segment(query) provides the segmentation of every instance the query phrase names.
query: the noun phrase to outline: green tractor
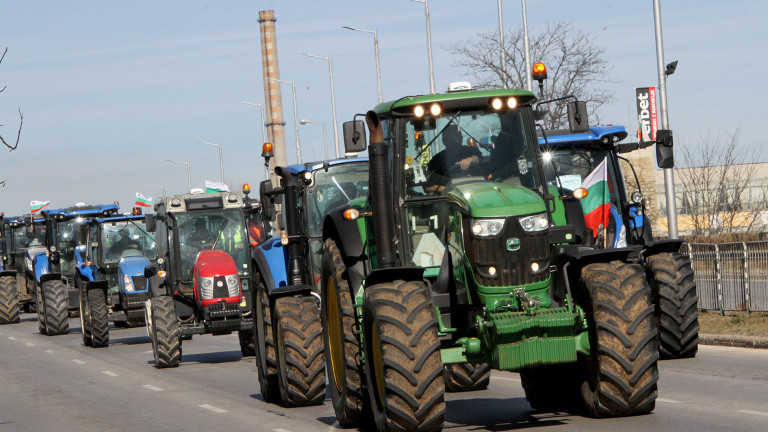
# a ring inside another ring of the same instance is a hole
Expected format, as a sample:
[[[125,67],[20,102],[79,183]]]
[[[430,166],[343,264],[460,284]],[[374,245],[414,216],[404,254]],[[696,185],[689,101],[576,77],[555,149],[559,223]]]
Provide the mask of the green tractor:
[[[578,409],[594,417],[625,416],[652,412],[657,394],[659,352],[651,293],[642,268],[630,261],[628,249],[598,249],[584,240],[593,238],[578,200],[571,195],[561,196],[544,178],[532,104],[537,100],[529,91],[500,89],[456,92],[402,98],[376,106],[365,115],[370,137],[368,196],[327,214],[323,227],[324,246],[321,273],[321,316],[325,331],[326,363],[334,409],[341,426],[356,426],[372,415],[378,430],[440,430],[444,424],[446,382],[466,390],[488,378],[482,368],[520,372],[526,396],[533,407],[541,410]],[[366,139],[361,120],[345,124],[345,141]],[[459,383],[458,375],[470,382]]]

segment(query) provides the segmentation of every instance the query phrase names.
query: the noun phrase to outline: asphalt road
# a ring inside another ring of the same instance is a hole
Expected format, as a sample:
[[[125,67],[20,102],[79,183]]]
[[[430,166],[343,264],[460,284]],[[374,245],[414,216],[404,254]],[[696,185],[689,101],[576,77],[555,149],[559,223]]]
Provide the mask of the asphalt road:
[[[294,432],[335,430],[335,418],[328,398],[323,406],[289,409],[262,402],[253,359],[241,357],[236,336],[197,336],[183,344],[182,366],[176,369],[158,370],[154,368],[150,345],[144,328],[111,330],[111,347],[100,349],[85,348],[81,342],[78,319],[70,319],[71,334],[51,337],[38,335],[35,315],[23,314],[21,324],[0,326],[0,431],[253,431]],[[447,395],[447,431],[503,431],[521,429],[541,431],[767,431],[768,424],[768,350],[703,346],[695,359],[660,362],[659,394],[655,412],[649,415],[616,419],[590,419],[566,413],[537,413],[531,410],[525,399],[517,373],[494,373],[488,391]]]

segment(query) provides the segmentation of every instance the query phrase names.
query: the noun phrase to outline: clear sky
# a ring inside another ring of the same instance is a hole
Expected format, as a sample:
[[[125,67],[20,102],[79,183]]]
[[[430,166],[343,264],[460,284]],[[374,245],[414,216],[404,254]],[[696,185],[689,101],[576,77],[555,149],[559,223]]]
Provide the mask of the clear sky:
[[[129,210],[137,192],[157,198],[162,191],[142,184],[164,185],[169,195],[187,190],[186,166],[166,162],[167,158],[190,162],[193,187],[202,187],[205,180],[219,181],[218,150],[199,141],[222,143],[226,182],[255,184],[264,178],[259,109],[237,101],[264,102],[258,18],[259,10],[275,10],[281,79],[296,81],[298,117],[326,124],[329,146],[334,145],[328,62],[300,55],[332,56],[339,124],[372,107],[377,100],[373,35],[341,29],[343,25],[378,30],[384,100],[429,92],[424,5],[410,0],[246,1],[0,1],[0,48],[9,47],[0,71],[0,123],[5,140],[15,139],[19,107],[25,115],[20,147],[12,153],[0,147],[0,210],[11,216],[28,212],[30,200],[51,200],[51,208],[69,206],[81,201],[93,204],[121,201],[122,210]],[[762,149],[763,160],[768,160],[767,140],[759,131],[768,82],[765,78],[768,1],[662,0],[665,61],[679,60],[677,71],[668,81],[669,120],[678,145],[693,145],[706,134],[724,135],[742,126],[741,143]],[[532,33],[548,22],[571,21],[574,28],[593,34],[597,44],[605,46],[613,82],[605,84],[617,98],[599,111],[603,122],[617,124],[635,123],[634,88],[658,85],[652,1],[600,0],[527,0],[528,24]],[[447,47],[498,27],[497,1],[430,0],[435,83],[442,92],[450,81],[465,80],[465,71],[454,67]],[[324,154],[321,125],[299,126],[303,161],[321,159]],[[289,163],[295,161],[295,138],[290,86],[282,86]],[[507,29],[522,26],[521,1],[503,0],[504,25]]]

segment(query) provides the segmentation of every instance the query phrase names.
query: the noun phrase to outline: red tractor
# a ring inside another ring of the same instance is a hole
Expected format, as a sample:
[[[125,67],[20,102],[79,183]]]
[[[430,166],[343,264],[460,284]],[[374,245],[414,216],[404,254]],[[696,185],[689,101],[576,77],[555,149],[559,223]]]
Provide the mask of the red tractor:
[[[225,335],[237,331],[240,337],[241,352],[245,355],[253,355],[253,323],[249,282],[251,278],[249,233],[245,230],[246,217],[255,211],[255,203],[231,191],[212,194],[189,194],[162,198],[154,205],[157,216],[147,215],[145,221],[148,230],[155,232],[157,244],[157,263],[148,266],[145,271],[150,297],[145,306],[148,335],[152,339],[155,362],[158,368],[178,367],[181,360],[181,342],[195,334]]]

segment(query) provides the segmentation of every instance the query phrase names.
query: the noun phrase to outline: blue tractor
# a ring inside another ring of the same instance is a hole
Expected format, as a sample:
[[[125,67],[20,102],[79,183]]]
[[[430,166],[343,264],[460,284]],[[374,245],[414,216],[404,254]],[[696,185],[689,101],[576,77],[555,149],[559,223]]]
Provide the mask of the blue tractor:
[[[69,313],[76,314],[79,308],[78,292],[73,285],[75,248],[81,243],[85,233],[82,222],[89,217],[101,216],[105,217],[117,214],[118,204],[92,206],[80,205],[62,209],[41,211],[44,222],[44,240],[41,245],[39,240],[41,228],[32,215],[27,216],[25,223],[28,237],[33,238],[25,252],[24,259],[28,280],[33,286],[40,333],[46,335],[57,335],[69,333]]]
[[[6,311],[7,321],[16,322],[13,318],[20,312],[34,312],[34,279],[25,264],[26,251],[30,246],[41,245],[44,238],[44,219],[38,214],[36,218],[22,217],[4,217],[2,222],[5,239],[5,251],[3,255],[3,270],[0,277],[0,284],[4,293],[1,308]],[[28,218],[37,226],[36,234],[38,238],[29,236],[26,226]]]
[[[281,187],[273,189],[270,179],[262,183],[260,189],[263,219],[266,223],[275,222],[280,234],[264,241],[253,253],[254,282],[253,301],[255,316],[254,340],[261,392],[266,401],[281,403],[286,406],[303,406],[321,404],[325,397],[325,382],[324,337],[318,305],[323,243],[322,233],[324,217],[329,210],[366,197],[368,193],[368,160],[357,158],[292,165],[273,169]],[[280,215],[276,218],[275,203],[282,203]],[[268,161],[272,153],[266,146],[263,155]]]
[[[603,161],[607,190],[604,199],[609,205],[608,223],[594,230],[592,239],[586,239],[597,248],[629,248],[634,250],[634,259],[645,267],[648,282],[652,290],[656,317],[659,329],[660,354],[662,358],[680,358],[693,357],[697,353],[699,328],[696,286],[689,256],[681,252],[682,240],[654,240],[650,223],[645,211],[650,204],[643,196],[637,176],[631,163],[620,155],[653,145],[655,142],[637,143],[622,143],[628,134],[623,126],[591,127],[583,133],[573,133],[567,129],[546,131],[538,138],[545,163],[545,173],[550,185],[556,187],[562,196],[574,194]],[[633,183],[622,172],[620,161],[624,161],[632,171]],[[585,197],[580,200],[583,207],[590,197]],[[630,193],[627,187],[635,189]]]
[[[144,222],[144,216],[137,210],[133,214],[94,218],[83,222],[86,232],[83,244],[77,246],[75,253],[75,271],[74,284],[79,295],[79,307],[82,337],[85,345],[96,348],[109,346],[109,322],[113,322],[116,327],[124,327],[144,325],[144,303],[149,299],[144,271],[155,259],[155,243],[154,234],[147,231]]]
[[[12,230],[11,225],[7,224],[4,214],[0,212],[0,324],[19,323],[19,310],[20,304],[17,283],[17,272],[12,263],[13,258],[9,253],[12,249]],[[17,218],[8,218],[9,221],[17,222]]]

